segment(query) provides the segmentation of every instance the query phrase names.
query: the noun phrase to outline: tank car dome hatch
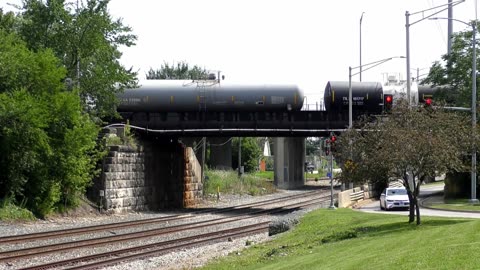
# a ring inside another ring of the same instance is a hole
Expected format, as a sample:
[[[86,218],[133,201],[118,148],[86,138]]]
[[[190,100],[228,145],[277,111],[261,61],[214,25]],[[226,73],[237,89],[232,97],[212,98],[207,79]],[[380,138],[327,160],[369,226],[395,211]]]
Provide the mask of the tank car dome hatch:
[[[290,107],[292,111],[300,111],[303,105],[304,96],[302,91],[295,85],[273,85],[221,84],[209,82],[175,81],[166,82],[159,80],[142,83],[139,89],[128,89],[123,93],[118,95],[120,102],[117,110],[120,112],[177,112],[200,111],[287,111]]]
[[[383,91],[382,84],[378,82],[352,82],[352,109],[356,112],[367,112],[371,114],[381,114],[383,107]],[[324,96],[324,102],[326,111],[333,112],[348,112],[349,96],[349,81],[329,81],[325,87]]]

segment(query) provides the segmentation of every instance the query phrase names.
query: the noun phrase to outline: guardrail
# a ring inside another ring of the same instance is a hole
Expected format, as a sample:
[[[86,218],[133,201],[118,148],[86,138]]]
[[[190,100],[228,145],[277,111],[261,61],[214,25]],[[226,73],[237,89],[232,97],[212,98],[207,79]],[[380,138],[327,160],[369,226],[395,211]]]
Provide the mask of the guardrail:
[[[364,191],[362,190],[359,191],[350,193],[350,200],[353,201],[363,200],[364,198]]]

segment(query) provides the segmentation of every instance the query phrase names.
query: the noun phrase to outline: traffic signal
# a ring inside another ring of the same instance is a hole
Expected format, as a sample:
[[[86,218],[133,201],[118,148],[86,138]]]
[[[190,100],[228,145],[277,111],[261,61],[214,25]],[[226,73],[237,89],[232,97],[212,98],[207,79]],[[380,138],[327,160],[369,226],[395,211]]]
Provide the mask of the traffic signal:
[[[337,138],[336,138],[335,134],[331,134],[330,138],[330,142],[333,143],[335,143]]]
[[[387,94],[385,94],[384,97],[384,112],[388,113],[389,112],[392,110],[393,104],[393,95]]]
[[[430,107],[432,104],[432,99],[430,98],[426,98],[425,101],[425,107]]]
[[[330,154],[330,139],[326,139],[324,144],[324,148],[325,156],[329,156]]]
[[[331,133],[330,136],[329,140],[330,142],[330,150],[333,154],[336,150],[335,148],[336,144],[335,143],[337,139],[336,135],[333,133]]]

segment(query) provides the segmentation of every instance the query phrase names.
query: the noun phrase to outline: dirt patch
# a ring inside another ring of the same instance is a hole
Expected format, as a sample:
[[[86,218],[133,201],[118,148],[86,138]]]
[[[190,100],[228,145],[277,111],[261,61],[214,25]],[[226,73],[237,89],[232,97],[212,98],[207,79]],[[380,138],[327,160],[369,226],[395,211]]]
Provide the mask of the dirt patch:
[[[80,203],[77,207],[73,208],[61,213],[56,213],[49,215],[47,219],[71,218],[78,217],[91,217],[103,215],[105,214],[100,212],[97,206],[86,198],[81,198]]]

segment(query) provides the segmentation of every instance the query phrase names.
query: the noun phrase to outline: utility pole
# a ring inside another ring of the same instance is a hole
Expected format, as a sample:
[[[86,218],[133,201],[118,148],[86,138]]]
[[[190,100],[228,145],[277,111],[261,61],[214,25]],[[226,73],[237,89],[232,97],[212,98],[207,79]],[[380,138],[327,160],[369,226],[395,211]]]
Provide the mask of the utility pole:
[[[451,42],[453,31],[453,15],[452,0],[448,0],[448,37],[448,41],[447,54],[450,55],[451,51],[451,50],[452,40]]]
[[[77,60],[76,67],[77,83],[77,87],[80,88],[80,54],[79,50],[78,45],[77,43]],[[76,3],[76,10],[77,20],[78,22],[79,10],[79,0],[77,0]]]
[[[362,24],[363,16],[365,12],[362,12],[360,20],[360,62],[359,67],[360,65],[359,78],[360,83],[362,80]]]
[[[242,160],[241,159],[241,141],[242,137],[239,137],[239,144],[238,159],[238,176],[240,177],[242,175],[241,164]]]
[[[452,2],[449,0],[448,4],[437,6],[427,9],[411,13],[408,11],[405,12],[406,21],[405,25],[406,31],[406,61],[407,83],[406,81],[407,87],[407,102],[410,107],[411,101],[410,93],[411,91],[411,86],[410,63],[410,27],[417,23],[430,18],[435,15],[446,10],[450,9],[454,6],[466,1],[464,0],[459,0]],[[417,20],[413,22],[410,22],[410,15],[417,15],[422,14],[422,18]],[[426,11],[430,11],[433,13],[429,15],[424,15]],[[449,6],[443,9],[436,11],[436,9],[445,6]]]
[[[330,186],[330,204],[329,209],[336,209],[335,205],[334,205],[333,186],[333,155],[331,151],[331,142],[327,142],[327,147],[329,154],[329,167],[328,172],[329,170]]]

